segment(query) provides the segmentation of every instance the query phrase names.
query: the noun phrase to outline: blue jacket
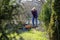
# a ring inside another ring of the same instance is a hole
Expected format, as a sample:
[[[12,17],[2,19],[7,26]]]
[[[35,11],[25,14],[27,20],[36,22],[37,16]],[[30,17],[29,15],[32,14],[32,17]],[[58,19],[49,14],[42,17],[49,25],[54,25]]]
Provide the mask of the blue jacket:
[[[34,18],[37,18],[38,17],[37,10],[32,11],[34,10],[31,11]]]

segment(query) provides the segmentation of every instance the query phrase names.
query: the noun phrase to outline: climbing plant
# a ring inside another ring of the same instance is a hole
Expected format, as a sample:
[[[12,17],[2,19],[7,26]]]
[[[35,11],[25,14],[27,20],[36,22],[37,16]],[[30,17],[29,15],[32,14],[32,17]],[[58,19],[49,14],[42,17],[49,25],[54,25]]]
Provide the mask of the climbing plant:
[[[53,31],[52,35],[51,40],[60,40],[60,34],[59,36],[60,32],[59,29],[60,31],[60,18],[59,14],[60,16],[59,12],[60,13],[59,9],[60,11],[60,7],[59,3],[60,5],[60,0],[54,0],[52,3],[52,11],[50,24],[49,28],[50,26]]]

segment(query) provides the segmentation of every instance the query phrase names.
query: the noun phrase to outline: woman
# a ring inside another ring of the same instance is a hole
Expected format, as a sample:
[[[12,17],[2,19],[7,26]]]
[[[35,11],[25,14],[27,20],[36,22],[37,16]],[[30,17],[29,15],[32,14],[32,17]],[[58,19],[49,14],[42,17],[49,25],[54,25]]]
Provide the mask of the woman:
[[[38,15],[37,11],[35,7],[33,7],[31,12],[33,16],[32,19],[32,21],[33,27],[38,27],[37,26],[37,21]],[[34,21],[36,22],[36,26],[35,26]]]

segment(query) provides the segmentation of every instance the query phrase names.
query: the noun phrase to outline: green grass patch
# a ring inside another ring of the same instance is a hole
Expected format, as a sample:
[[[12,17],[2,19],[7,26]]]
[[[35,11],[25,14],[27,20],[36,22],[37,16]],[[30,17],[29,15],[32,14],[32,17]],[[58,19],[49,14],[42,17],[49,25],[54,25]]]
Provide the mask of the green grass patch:
[[[45,32],[35,31],[37,30],[33,29],[29,31],[24,33],[20,34],[23,38],[25,40],[48,40],[48,38],[46,36],[47,33]]]
[[[19,34],[15,32],[7,35],[9,39],[10,40],[48,40],[48,37],[45,36],[47,36],[47,32],[43,32],[35,30],[36,29],[31,29],[30,31],[26,31]]]

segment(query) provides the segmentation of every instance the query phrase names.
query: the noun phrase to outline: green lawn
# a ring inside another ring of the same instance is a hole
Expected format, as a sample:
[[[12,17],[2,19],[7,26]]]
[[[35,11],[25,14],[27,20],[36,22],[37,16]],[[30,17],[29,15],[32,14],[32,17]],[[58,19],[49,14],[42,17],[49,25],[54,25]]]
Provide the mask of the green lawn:
[[[10,39],[11,40],[48,40],[47,36],[46,38],[47,34],[48,33],[44,32],[38,31],[34,29],[32,29],[29,31],[23,32],[19,34],[15,33],[14,33],[7,35]],[[22,37],[22,38],[21,39],[21,37]]]
[[[48,38],[46,36],[46,32],[44,32],[36,31],[35,29],[31,29],[33,30],[20,34],[24,39],[25,40],[48,40]]]

